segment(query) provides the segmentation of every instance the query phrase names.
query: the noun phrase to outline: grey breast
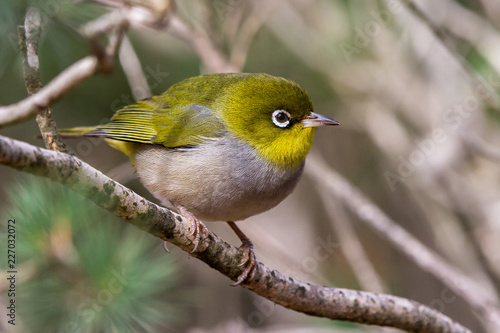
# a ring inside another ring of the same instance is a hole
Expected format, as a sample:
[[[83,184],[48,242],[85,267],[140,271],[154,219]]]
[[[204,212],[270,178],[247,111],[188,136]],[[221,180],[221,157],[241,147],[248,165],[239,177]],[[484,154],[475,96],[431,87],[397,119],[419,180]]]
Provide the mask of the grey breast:
[[[302,172],[304,164],[292,169],[281,169],[262,159],[250,146],[236,138],[224,137],[210,140],[194,148],[168,149],[158,146],[150,146],[140,147],[137,153],[136,168],[142,182],[148,190],[166,205],[183,206],[200,219],[206,221],[234,221],[241,220],[268,210],[276,205],[292,192],[298,181]]]

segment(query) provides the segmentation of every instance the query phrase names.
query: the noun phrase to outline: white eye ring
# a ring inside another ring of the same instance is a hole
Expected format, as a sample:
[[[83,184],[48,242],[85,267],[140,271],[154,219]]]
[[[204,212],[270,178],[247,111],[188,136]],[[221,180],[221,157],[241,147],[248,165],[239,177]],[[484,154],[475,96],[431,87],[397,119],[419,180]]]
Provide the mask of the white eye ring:
[[[275,125],[282,128],[286,128],[290,123],[291,118],[290,114],[287,111],[283,110],[275,110],[272,114],[272,120]]]

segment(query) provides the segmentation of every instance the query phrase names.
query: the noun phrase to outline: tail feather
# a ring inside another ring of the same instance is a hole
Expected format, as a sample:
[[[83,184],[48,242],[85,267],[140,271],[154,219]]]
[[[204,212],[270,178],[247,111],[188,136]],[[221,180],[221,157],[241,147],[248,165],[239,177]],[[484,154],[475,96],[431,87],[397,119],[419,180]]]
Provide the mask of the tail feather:
[[[91,127],[80,127],[61,129],[59,132],[63,138],[92,137],[102,137],[115,140],[129,142],[152,144],[152,138],[157,135],[156,131],[153,125],[152,116],[154,110],[145,107],[152,108],[145,101],[141,101],[136,105],[129,106],[116,112],[109,123]]]
[[[94,134],[89,132],[95,131],[98,128],[94,126],[89,126],[91,127],[80,127],[70,128],[58,129],[59,134],[64,138],[76,138],[86,136],[104,136],[102,135]]]

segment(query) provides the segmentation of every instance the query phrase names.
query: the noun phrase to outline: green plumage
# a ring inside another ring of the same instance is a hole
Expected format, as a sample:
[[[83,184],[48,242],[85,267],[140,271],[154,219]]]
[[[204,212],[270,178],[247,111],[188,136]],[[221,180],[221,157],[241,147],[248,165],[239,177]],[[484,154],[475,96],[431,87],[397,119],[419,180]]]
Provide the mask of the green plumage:
[[[153,137],[156,136],[156,132],[152,123],[152,116],[154,112],[155,108],[148,109],[143,101],[137,104],[118,111],[113,117],[110,123],[100,126],[96,129],[85,134],[87,136],[100,136],[117,140],[122,141],[150,144]]]
[[[209,108],[199,105],[177,105],[171,108],[165,108],[165,104],[159,102],[164,96],[155,96],[150,100],[142,101],[118,111],[111,120],[111,122],[98,127],[94,130],[85,134],[87,136],[100,136],[115,140],[147,144],[157,144],[169,148],[189,147],[199,144],[208,139],[220,137],[225,130],[224,124]]]
[[[172,149],[197,147],[221,138],[230,138],[242,141],[257,152],[262,159],[280,168],[295,168],[302,164],[312,144],[315,127],[333,122],[318,120],[308,95],[294,82],[265,74],[224,73],[203,75],[187,79],[172,86],[163,94],[141,101],[117,111],[109,123],[92,128],[84,128],[61,130],[61,134],[68,136],[94,136],[106,138],[109,144],[129,155],[134,163],[138,144],[163,147]],[[278,126],[273,118],[276,111],[284,111],[289,119],[286,126]]]
[[[158,124],[155,128],[157,135],[151,140],[155,143],[170,148],[195,146],[208,140],[220,137],[225,133],[226,128],[222,120],[214,114],[212,110],[202,105],[180,105],[153,115],[153,123]],[[169,122],[161,122],[162,119],[169,119]],[[171,117],[175,117],[173,120]]]
[[[116,112],[110,122],[79,134],[87,136],[96,136],[121,141],[148,144],[162,145],[168,148],[191,147],[222,136],[229,131],[241,131],[246,128],[258,143],[268,144],[268,136],[277,131],[273,126],[262,126],[261,120],[270,121],[268,113],[259,112],[268,108],[272,111],[279,108],[294,109],[299,120],[312,111],[312,105],[306,94],[293,82],[263,74],[210,74],[187,79],[172,86],[162,94],[126,107]],[[62,135],[73,135],[78,133],[74,130],[70,131],[62,130]]]
[[[84,133],[79,133],[88,136],[104,137],[115,140],[147,144],[157,144],[170,148],[189,147],[197,145],[207,140],[214,139],[222,136],[226,130],[223,119],[218,112],[210,107],[217,104],[217,100],[222,94],[227,93],[231,85],[250,75],[248,74],[213,74],[188,79],[174,85],[164,93],[146,100],[140,101],[116,112],[110,123],[105,124]],[[62,134],[66,135],[79,134],[73,129],[62,130]],[[266,74],[258,74],[266,77]]]

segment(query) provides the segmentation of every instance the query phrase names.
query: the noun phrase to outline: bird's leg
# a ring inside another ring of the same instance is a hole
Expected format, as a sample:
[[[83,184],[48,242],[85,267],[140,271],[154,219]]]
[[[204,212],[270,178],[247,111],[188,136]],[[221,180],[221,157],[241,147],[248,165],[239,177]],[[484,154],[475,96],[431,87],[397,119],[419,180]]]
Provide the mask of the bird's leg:
[[[195,252],[197,249],[200,238],[201,228],[204,227],[203,223],[193,214],[186,209],[185,207],[181,206],[176,206],[177,212],[187,218],[190,222],[192,227],[192,231],[191,236],[195,237],[194,238],[193,243],[194,243],[194,247],[191,253]]]
[[[232,284],[232,286],[236,286],[240,284],[248,278],[253,279],[255,271],[256,263],[256,259],[255,254],[253,248],[253,244],[247,236],[239,229],[235,223],[231,221],[227,221],[228,224],[242,242],[240,249],[245,253],[239,265],[240,266],[246,265],[245,270],[240,275],[235,283]]]

